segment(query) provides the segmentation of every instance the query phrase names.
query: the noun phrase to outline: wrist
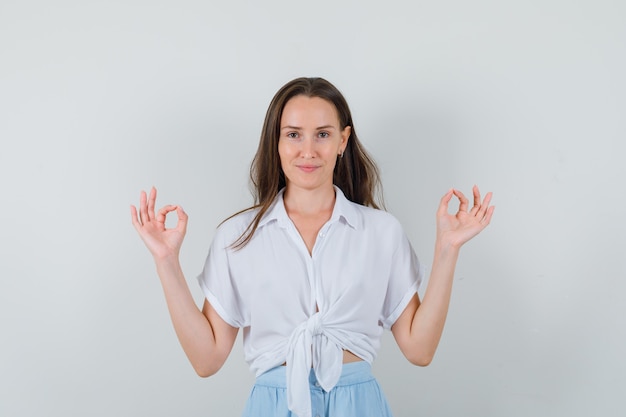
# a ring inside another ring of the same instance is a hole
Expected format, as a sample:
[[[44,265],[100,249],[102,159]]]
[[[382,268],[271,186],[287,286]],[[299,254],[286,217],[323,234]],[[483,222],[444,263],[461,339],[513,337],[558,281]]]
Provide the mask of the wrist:
[[[448,257],[452,256],[456,258],[460,252],[461,244],[456,243],[447,239],[437,238],[435,244],[435,254],[438,255]]]
[[[154,259],[158,271],[166,271],[179,270],[181,269],[179,257],[177,253],[170,253],[170,254],[159,256],[155,256]]]

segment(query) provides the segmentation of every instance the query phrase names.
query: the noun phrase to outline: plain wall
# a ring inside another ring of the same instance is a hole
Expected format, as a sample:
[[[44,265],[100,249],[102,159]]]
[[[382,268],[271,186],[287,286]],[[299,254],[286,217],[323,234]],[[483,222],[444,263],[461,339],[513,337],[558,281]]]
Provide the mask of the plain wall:
[[[198,305],[203,299],[196,282],[216,226],[228,215],[249,205],[248,172],[267,105],[278,87],[297,76],[323,76],[338,86],[350,103],[359,135],[381,167],[388,210],[399,218],[423,263],[431,263],[434,239],[434,213],[441,196],[452,186],[469,193],[473,184],[494,192],[495,215],[491,226],[463,249],[458,265],[448,323],[434,363],[425,369],[408,364],[387,332],[374,370],[397,416],[621,416],[626,388],[625,220],[626,4],[622,1],[317,1],[214,2],[208,1],[3,1],[0,5],[0,325],[0,416],[239,416],[252,383],[239,340],[223,369],[209,380],[196,377],[174,335],[152,259],[131,225],[129,205],[138,203],[139,191],[156,185],[160,203],[182,204],[191,219],[180,259]]]

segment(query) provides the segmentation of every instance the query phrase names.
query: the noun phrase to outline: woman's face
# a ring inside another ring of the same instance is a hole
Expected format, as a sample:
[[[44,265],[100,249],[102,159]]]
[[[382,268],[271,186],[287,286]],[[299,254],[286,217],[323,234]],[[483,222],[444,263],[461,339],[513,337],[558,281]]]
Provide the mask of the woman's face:
[[[284,107],[280,124],[280,135],[278,145],[278,150],[282,168],[286,178],[286,187],[295,187],[308,190],[314,190],[326,187],[332,187],[333,181],[333,172],[338,156],[345,150],[350,132],[350,125],[341,130],[336,108],[332,103],[321,98],[299,95],[290,99]]]

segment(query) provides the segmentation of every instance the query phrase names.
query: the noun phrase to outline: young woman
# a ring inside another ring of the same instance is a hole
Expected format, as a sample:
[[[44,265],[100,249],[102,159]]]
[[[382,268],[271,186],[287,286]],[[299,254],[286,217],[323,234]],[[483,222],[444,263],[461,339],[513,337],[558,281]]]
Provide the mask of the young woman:
[[[154,257],[177,336],[197,374],[206,377],[218,372],[231,350],[239,328],[243,329],[244,356],[257,378],[243,416],[339,416],[344,417],[391,416],[391,412],[370,368],[378,350],[383,329],[390,328],[402,352],[411,363],[422,366],[430,364],[441,337],[449,305],[454,271],[460,247],[490,224],[494,209],[489,192],[482,201],[477,186],[473,190],[473,206],[461,192],[452,188],[442,197],[437,213],[435,252],[428,286],[421,301],[416,293],[424,271],[396,218],[379,208],[375,195],[379,180],[376,166],[358,140],[347,103],[337,88],[322,78],[298,78],[286,84],[275,94],[266,115],[259,146],[252,164],[251,178],[255,188],[255,206],[230,217],[218,227],[202,273],[197,279],[206,297],[202,310],[195,305],[179,263],[179,251],[186,231],[187,216],[180,206],[167,205],[155,212],[156,190],[141,192],[139,210],[131,206],[132,223]],[[165,228],[165,217],[172,211],[179,217],[175,228]],[[447,207],[453,197],[460,201],[458,212],[450,215]]]

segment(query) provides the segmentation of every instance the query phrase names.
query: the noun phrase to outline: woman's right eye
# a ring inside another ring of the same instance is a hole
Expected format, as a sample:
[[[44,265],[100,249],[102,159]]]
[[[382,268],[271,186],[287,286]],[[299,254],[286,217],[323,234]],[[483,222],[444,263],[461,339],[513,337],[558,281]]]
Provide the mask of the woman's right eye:
[[[291,139],[297,139],[298,137],[298,133],[296,132],[288,132],[286,136]]]

